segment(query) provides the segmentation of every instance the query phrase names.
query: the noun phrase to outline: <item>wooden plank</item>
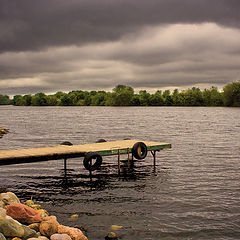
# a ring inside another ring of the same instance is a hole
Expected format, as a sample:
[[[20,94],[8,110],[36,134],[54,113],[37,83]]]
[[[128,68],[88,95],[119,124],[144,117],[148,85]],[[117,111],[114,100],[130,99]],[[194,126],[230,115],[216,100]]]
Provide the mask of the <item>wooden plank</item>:
[[[98,152],[101,156],[117,155],[119,150],[121,155],[129,152],[131,153],[133,145],[137,142],[143,142],[147,145],[148,151],[155,150],[159,150],[167,148],[171,148],[171,144],[167,143],[156,142],[135,140],[124,140],[118,141],[107,142],[88,144],[67,146],[65,145],[60,145],[51,147],[37,148],[20,149],[14,150],[0,150],[0,165],[7,165],[12,164],[32,162],[41,161],[54,160],[66,158],[70,158],[83,157],[88,152]]]

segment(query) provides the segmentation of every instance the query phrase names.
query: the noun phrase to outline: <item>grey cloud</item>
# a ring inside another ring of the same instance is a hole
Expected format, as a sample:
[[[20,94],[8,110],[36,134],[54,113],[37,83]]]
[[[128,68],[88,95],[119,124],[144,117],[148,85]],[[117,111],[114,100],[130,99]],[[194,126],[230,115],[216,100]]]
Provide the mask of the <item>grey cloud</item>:
[[[240,21],[239,8],[240,10],[240,4],[239,0],[180,0],[147,0],[119,0],[115,1],[111,0],[43,0],[39,1],[25,0],[0,0],[0,52],[9,51],[14,51],[37,50],[55,46],[80,45],[88,43],[94,43],[108,41],[115,41],[132,32],[136,32],[144,26],[177,23],[175,22],[188,23],[215,22],[229,26],[239,27]]]
[[[118,84],[130,85],[136,88],[150,88],[155,89],[173,86],[210,85],[222,86],[227,83],[240,78],[239,64],[240,60],[240,31],[239,0],[146,0],[50,0],[33,1],[29,0],[0,0],[0,93],[9,94],[23,94],[41,92],[70,91],[76,89],[94,90],[111,89]]]
[[[237,78],[240,73],[239,68],[240,57],[238,39],[240,39],[240,30],[226,28],[212,23],[195,25],[183,24],[148,27],[138,33],[129,35],[124,37],[118,41],[80,46],[73,46],[54,48],[39,52],[17,52],[0,54],[0,65],[3,69],[0,73],[0,79],[1,89],[9,90],[10,86],[14,89],[22,92],[21,85],[25,85],[26,93],[34,93],[29,91],[44,89],[41,91],[52,92],[60,90],[70,91],[74,89],[82,89],[91,90],[104,88],[109,89],[120,83],[129,85],[139,88],[146,86],[150,88],[158,88],[170,86],[177,86],[200,84],[205,84],[221,86]],[[229,52],[235,52],[235,54],[229,54]]]

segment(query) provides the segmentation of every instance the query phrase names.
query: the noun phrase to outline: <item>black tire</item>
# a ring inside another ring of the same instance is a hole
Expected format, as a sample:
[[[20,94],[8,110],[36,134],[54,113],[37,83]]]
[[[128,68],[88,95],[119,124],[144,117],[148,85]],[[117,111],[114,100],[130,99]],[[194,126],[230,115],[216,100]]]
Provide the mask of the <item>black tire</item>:
[[[135,143],[132,149],[132,153],[135,158],[138,159],[144,159],[147,155],[147,146],[142,142],[139,142]]]
[[[95,142],[97,143],[108,142],[104,139],[100,139]]]
[[[86,154],[83,161],[83,164],[85,168],[86,169],[90,171],[94,171],[98,169],[99,169],[102,163],[102,156],[95,152],[90,152]]]
[[[68,141],[65,141],[60,144],[61,145],[65,145],[70,146],[74,145],[72,143]]]

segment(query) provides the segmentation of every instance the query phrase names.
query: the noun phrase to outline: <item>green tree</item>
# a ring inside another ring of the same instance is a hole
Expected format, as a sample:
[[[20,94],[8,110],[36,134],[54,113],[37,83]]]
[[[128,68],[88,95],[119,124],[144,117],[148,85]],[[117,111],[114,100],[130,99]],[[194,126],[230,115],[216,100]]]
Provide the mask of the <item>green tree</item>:
[[[47,105],[50,106],[59,106],[61,104],[61,100],[60,99],[55,96],[57,95],[48,95],[47,98]]]
[[[12,101],[13,105],[18,106],[24,106],[24,104],[23,97],[20,95],[16,95],[14,96]]]
[[[165,90],[162,95],[164,100],[164,105],[169,106],[173,105],[173,102],[172,97],[170,91],[171,90]]]
[[[39,93],[35,94],[33,97],[32,95],[32,99],[31,104],[34,106],[47,106],[47,96],[43,93]]]
[[[0,105],[10,105],[11,104],[11,100],[10,100],[9,96],[5,95],[1,95],[0,93]]]
[[[211,89],[204,89],[202,93],[203,103],[204,106],[222,106],[223,104],[223,99],[222,94],[218,91],[216,87],[212,87]]]
[[[178,89],[174,89],[174,90],[172,94],[172,105],[177,106],[181,105],[179,95],[179,90]]]
[[[138,94],[134,94],[131,100],[130,105],[133,106],[140,106],[140,99]]]
[[[134,94],[134,91],[132,87],[123,85],[118,85],[113,89],[112,98],[112,102],[113,106],[129,106],[131,102],[132,98]]]
[[[145,90],[141,90],[139,91],[139,95],[140,105],[143,106],[149,106],[150,104],[150,99],[151,95]]]
[[[72,106],[73,104],[71,97],[71,95],[65,93],[65,94],[60,97],[61,102],[60,105],[63,106]]]
[[[188,89],[188,90],[181,92],[184,94],[185,104],[183,105],[188,106],[202,106],[203,104],[203,100],[201,90],[198,88],[193,87],[192,89]]]
[[[91,101],[91,105],[94,106],[102,106],[106,105],[107,95],[105,91],[99,91],[95,93],[93,95],[93,93],[91,94],[90,92]]]
[[[28,94],[29,95],[24,95],[22,98],[24,106],[31,106],[32,104],[32,95]]]
[[[226,85],[223,89],[223,98],[224,104],[225,106],[229,106],[240,107],[240,81]]]
[[[162,95],[162,92],[158,90],[158,91],[155,92],[155,94],[153,94],[150,96],[149,103],[150,106],[163,106],[164,104],[164,99]]]

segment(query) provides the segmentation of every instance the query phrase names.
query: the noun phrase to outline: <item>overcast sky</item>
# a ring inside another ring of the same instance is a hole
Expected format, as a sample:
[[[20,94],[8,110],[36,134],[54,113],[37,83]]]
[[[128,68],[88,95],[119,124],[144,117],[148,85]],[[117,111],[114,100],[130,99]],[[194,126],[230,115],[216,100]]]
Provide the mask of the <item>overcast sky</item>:
[[[0,94],[14,95],[19,94],[34,94],[38,92],[53,93],[58,91],[85,90],[110,90],[118,84],[131,85],[135,90],[146,89],[151,92],[159,89],[185,89],[195,86],[202,89],[216,86],[220,89],[227,84],[240,79],[240,0],[0,0]]]

